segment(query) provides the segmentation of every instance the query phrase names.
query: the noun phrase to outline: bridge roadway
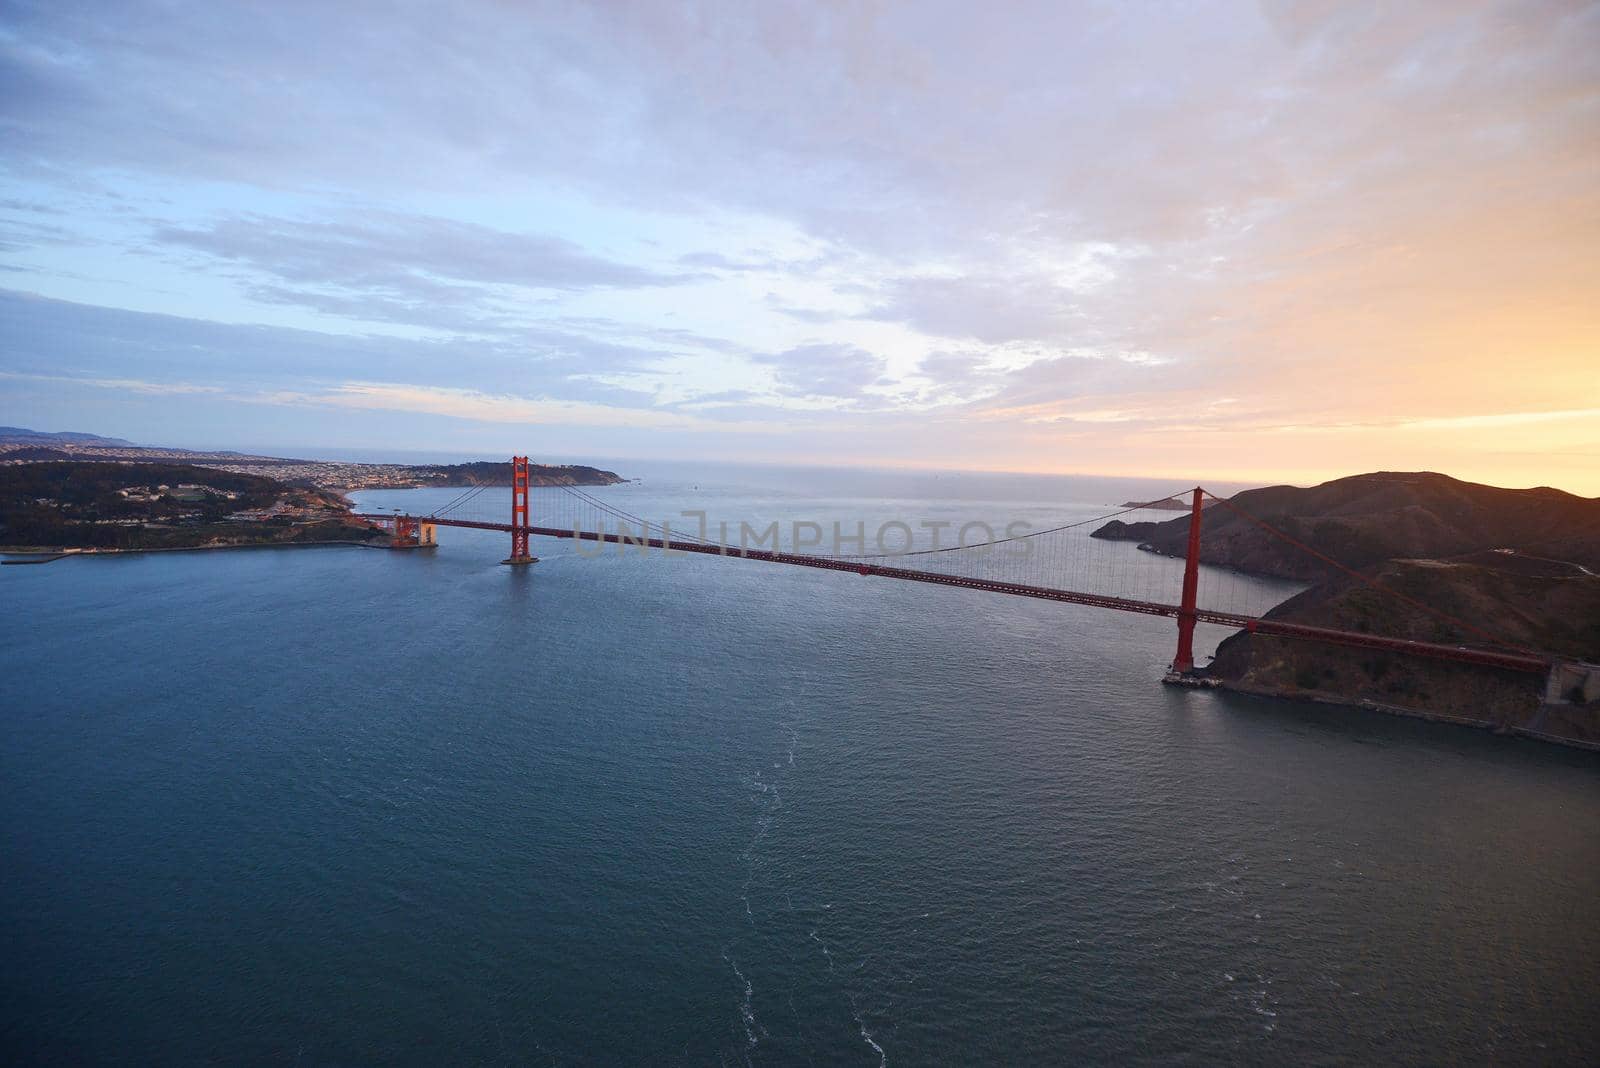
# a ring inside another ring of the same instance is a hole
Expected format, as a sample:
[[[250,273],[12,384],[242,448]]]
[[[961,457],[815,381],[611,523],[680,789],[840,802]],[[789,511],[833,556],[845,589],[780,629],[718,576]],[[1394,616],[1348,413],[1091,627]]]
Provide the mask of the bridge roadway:
[[[610,543],[737,558],[980,590],[1171,618],[1181,615],[1181,606],[1104,595],[894,567],[835,558],[724,546],[714,543],[667,541],[620,534],[531,526],[527,528],[528,535]],[[1442,659],[1519,672],[1547,673],[1555,661],[1540,656],[1394,638],[1202,609],[1195,610],[1197,621],[1239,628],[1253,633]],[[435,525],[511,533],[511,524],[416,516],[373,513],[355,515],[359,519],[392,521],[397,518]]]

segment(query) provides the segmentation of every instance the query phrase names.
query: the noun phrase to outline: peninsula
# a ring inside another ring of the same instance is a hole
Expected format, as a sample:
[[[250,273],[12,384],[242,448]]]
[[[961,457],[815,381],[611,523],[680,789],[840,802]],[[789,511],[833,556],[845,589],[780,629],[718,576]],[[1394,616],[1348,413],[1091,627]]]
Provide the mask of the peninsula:
[[[0,427],[0,545],[13,552],[116,551],[342,543],[387,545],[389,534],[353,516],[346,492],[379,488],[511,486],[511,464],[502,460],[432,465],[350,463],[154,448],[84,433],[51,433]],[[529,472],[534,486],[604,486],[624,481],[617,473],[585,465],[534,464]]]
[[[1229,507],[1208,508],[1199,550],[1202,562],[1257,575],[1299,580],[1310,587],[1268,612],[1266,618],[1464,646],[1508,645],[1592,663],[1600,661],[1600,501],[1546,488],[1515,490],[1468,483],[1432,472],[1379,472],[1343,478],[1309,488],[1278,486],[1239,493]],[[1550,694],[1546,680],[1507,672],[1239,632],[1222,642],[1212,663],[1196,673],[1200,678],[1237,690],[1352,704],[1583,743],[1600,744],[1600,696],[1579,682],[1570,690]],[[1157,522],[1111,521],[1092,533],[1095,538],[1137,541],[1146,552],[1183,556],[1188,517]],[[1270,534],[1245,515],[1268,523],[1351,571],[1324,563]],[[1493,620],[1484,630],[1451,620]]]
[[[1159,500],[1142,502],[1138,501],[1125,501],[1119,507],[1130,510],[1135,509],[1169,511],[1188,511],[1191,507],[1190,502],[1182,500],[1176,497],[1171,497]],[[1203,507],[1207,506],[1210,502],[1204,502]]]
[[[271,478],[182,464],[75,461],[0,464],[0,544],[10,549],[138,550],[335,542],[380,543],[388,536],[351,516],[348,502],[338,493],[311,487],[290,485]]]
[[[364,463],[265,456],[228,451],[207,451],[137,445],[122,440],[78,432],[48,433],[12,427],[0,427],[0,467],[24,463],[82,461],[121,463],[177,463],[232,473],[260,475],[289,485],[343,492],[372,489],[509,485],[511,474],[509,462],[484,461],[455,464]],[[624,481],[618,473],[586,465],[532,464],[530,474],[533,486],[604,486]]]

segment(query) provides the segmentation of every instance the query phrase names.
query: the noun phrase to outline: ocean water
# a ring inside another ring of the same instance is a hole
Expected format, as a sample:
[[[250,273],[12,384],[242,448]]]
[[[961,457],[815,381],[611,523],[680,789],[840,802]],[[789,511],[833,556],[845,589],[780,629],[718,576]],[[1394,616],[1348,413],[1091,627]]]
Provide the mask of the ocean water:
[[[449,1064],[1596,1063],[1600,1053],[1600,756],[1371,713],[1162,687],[1173,622],[1038,601],[698,556],[580,555],[569,542],[539,542],[534,568],[504,568],[505,536],[446,528],[437,552],[397,553],[351,548],[134,555],[0,569],[0,1051],[10,1064]],[[615,463],[643,483],[592,491],[637,514],[670,519],[684,506],[725,518],[1025,517],[1043,527],[1157,488],[1096,480],[855,474]],[[434,506],[453,492],[364,493],[372,508]],[[1132,567],[1172,567],[1122,544]]]

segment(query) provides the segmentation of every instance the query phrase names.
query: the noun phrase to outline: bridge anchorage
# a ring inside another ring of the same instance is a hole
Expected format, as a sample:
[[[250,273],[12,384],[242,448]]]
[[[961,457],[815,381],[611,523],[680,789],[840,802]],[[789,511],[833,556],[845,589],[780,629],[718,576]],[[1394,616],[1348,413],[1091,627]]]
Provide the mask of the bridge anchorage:
[[[391,540],[388,548],[396,550],[433,549],[438,547],[436,528],[437,524],[430,519],[400,514],[389,516],[363,516],[376,525],[391,531]]]
[[[667,550],[673,555],[696,553],[1021,596],[1173,619],[1178,643],[1165,681],[1183,684],[1210,684],[1196,668],[1194,642],[1197,623],[1217,625],[1263,635],[1531,673],[1549,673],[1558,658],[1508,643],[1482,628],[1394,590],[1300,542],[1231,502],[1197,487],[1163,500],[1187,498],[1188,526],[1183,560],[1139,554],[1127,541],[1110,542],[1086,536],[1110,520],[1147,507],[1144,503],[1057,527],[975,543],[925,549],[866,554],[864,537],[845,539],[864,551],[827,556],[778,550],[776,523],[755,544],[774,544],[774,549],[749,548],[673,530],[631,514],[576,486],[548,487],[541,497],[541,525],[532,525],[529,457],[512,457],[512,508],[509,524],[497,507],[482,515],[465,512],[466,503],[487,501],[486,486],[472,487],[428,515],[358,513],[357,517],[392,530],[395,549],[435,548],[437,526],[510,533],[512,544],[506,565],[523,566],[536,562],[529,549],[532,536],[573,539],[590,558],[610,543],[621,553]],[[1392,610],[1404,604],[1474,644],[1419,640],[1293,622],[1269,615],[1273,603],[1287,595],[1225,568],[1200,566],[1204,513],[1227,509],[1294,551],[1318,558],[1326,568],[1367,586]]]

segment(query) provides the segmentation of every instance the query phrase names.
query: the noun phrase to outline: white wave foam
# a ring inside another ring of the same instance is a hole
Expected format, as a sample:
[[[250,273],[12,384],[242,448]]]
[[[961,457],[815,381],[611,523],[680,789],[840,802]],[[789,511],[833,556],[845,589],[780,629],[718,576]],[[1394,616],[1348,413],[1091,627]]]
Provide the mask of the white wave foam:
[[[740,969],[736,962],[724,952],[723,959],[728,963],[743,986],[743,997],[739,1007],[747,1041],[746,1050],[754,1049],[766,1032],[757,1021],[753,1009],[753,985]]]
[[[867,1030],[859,1013],[855,1013],[854,1018],[858,1025],[859,1033],[866,1044],[879,1055],[879,1062],[880,1068],[885,1068],[887,1062],[886,1053],[882,1046],[875,1041],[871,1033]]]
[[[821,947],[827,961],[830,974],[834,973],[834,965],[832,956],[828,946],[818,935],[817,930],[812,930],[809,934],[810,938],[818,943]]]

